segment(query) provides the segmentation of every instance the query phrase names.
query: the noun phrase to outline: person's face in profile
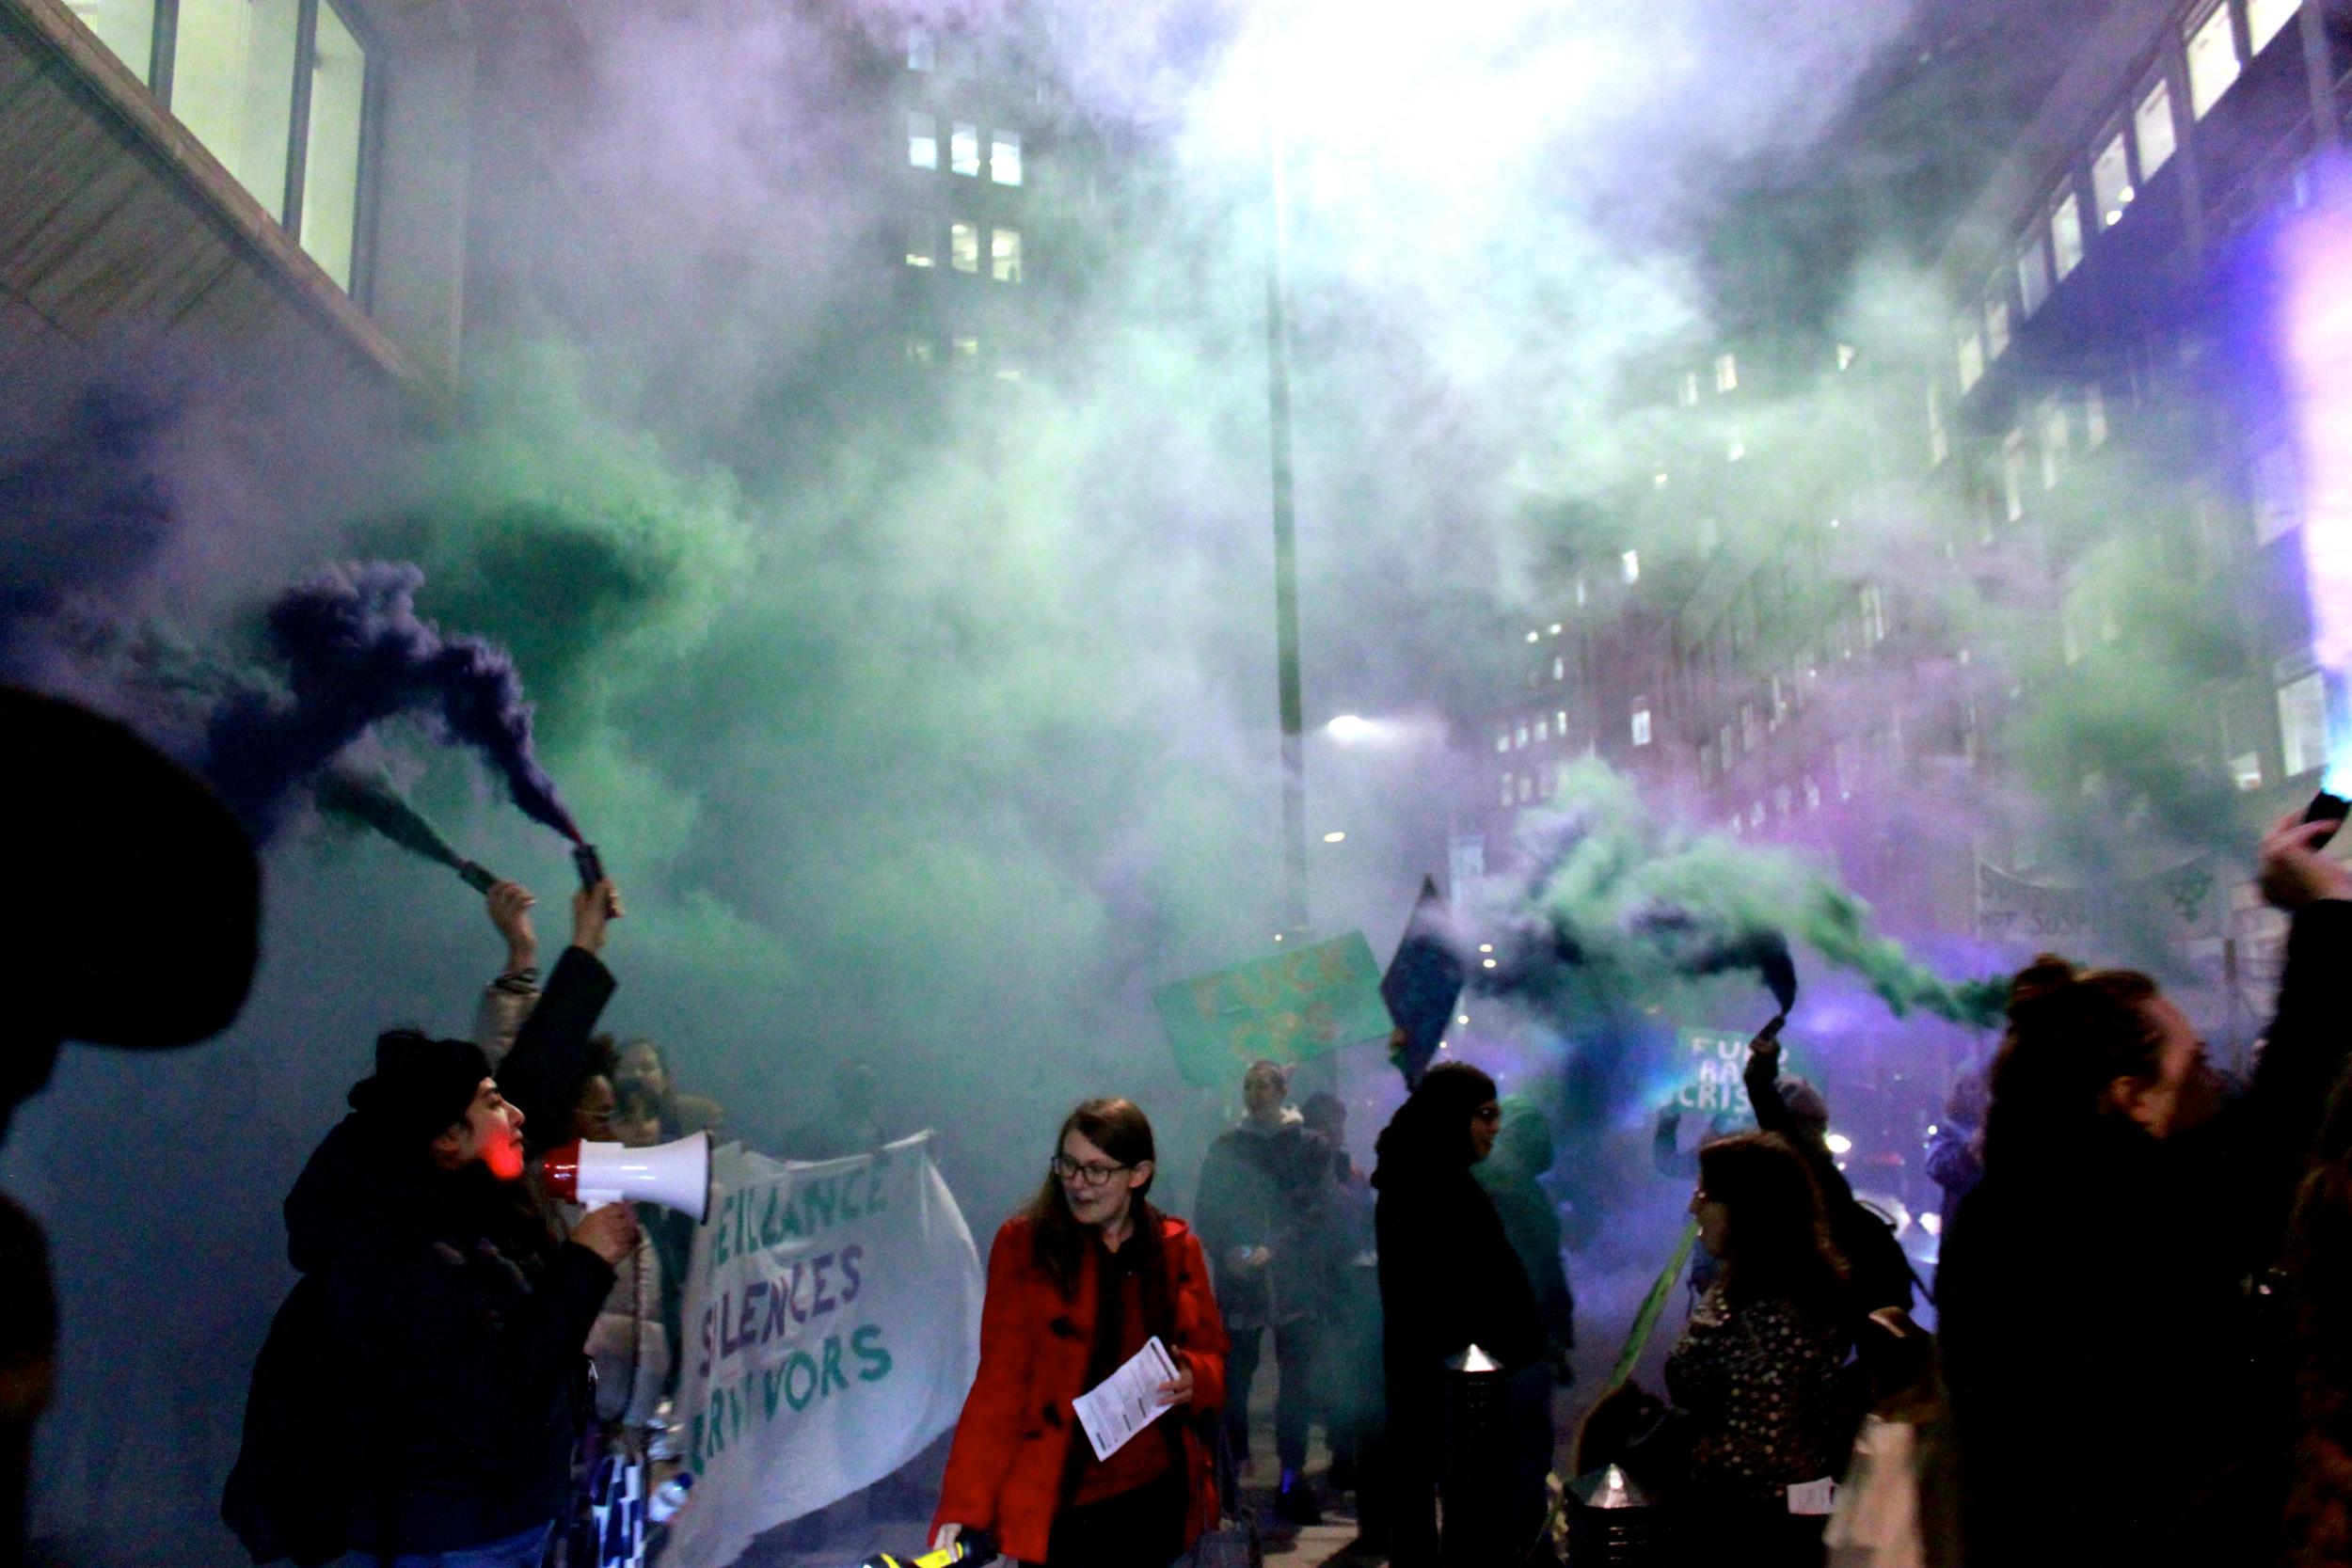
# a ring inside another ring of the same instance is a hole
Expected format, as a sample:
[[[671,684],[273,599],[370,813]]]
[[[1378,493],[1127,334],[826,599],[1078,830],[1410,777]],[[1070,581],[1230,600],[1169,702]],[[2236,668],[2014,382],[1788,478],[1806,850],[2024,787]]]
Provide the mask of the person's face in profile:
[[[1470,1130],[1472,1164],[1483,1162],[1491,1154],[1499,1132],[1502,1117],[1498,1101],[1489,1100],[1481,1104],[1472,1114]]]

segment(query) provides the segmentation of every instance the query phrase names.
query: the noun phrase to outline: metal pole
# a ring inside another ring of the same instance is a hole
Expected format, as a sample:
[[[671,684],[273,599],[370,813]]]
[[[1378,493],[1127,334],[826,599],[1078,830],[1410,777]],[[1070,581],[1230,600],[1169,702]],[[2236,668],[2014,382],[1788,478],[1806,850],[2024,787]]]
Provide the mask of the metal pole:
[[[1266,320],[1271,498],[1275,557],[1275,581],[1284,868],[1283,933],[1295,941],[1309,930],[1307,844],[1304,800],[1303,715],[1300,683],[1293,443],[1286,274],[1287,230],[1285,152],[1274,95],[1274,75],[1270,55],[1264,83],[1266,150],[1269,179],[1266,262]]]

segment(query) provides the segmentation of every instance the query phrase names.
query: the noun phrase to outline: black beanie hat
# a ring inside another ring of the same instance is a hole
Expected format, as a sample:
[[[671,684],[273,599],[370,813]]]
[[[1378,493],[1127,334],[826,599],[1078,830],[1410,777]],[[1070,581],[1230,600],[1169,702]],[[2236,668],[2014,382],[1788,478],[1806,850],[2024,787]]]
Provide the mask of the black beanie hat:
[[[490,1063],[481,1048],[469,1041],[434,1038],[416,1031],[403,1030],[384,1034],[377,1042],[375,1074],[352,1086],[347,1101],[377,1136],[389,1144],[424,1144],[464,1119],[483,1080],[491,1076]]]

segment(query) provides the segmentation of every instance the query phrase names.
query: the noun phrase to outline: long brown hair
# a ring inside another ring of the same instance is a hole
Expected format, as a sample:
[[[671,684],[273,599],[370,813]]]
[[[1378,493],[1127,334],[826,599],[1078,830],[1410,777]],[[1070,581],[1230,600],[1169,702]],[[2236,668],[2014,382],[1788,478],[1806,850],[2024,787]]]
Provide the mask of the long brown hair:
[[[1067,1135],[1075,1131],[1121,1164],[1130,1166],[1156,1160],[1152,1126],[1141,1108],[1121,1096],[1083,1101],[1065,1119],[1054,1139],[1054,1152],[1058,1157]],[[1034,1224],[1035,1258],[1066,1297],[1074,1294],[1089,1239],[1071,1210],[1059,1180],[1049,1172],[1025,1212]],[[1154,1180],[1149,1177],[1134,1190],[1136,1238],[1145,1240],[1151,1257],[1156,1258],[1158,1243],[1156,1214],[1143,1200]]]
[[[2156,1075],[2161,1040],[2144,1006],[2159,994],[2155,981],[2141,972],[2117,970],[2081,970],[2064,959],[2045,953],[2013,979],[2008,1006],[2009,1027],[1991,1071],[1992,1100],[1984,1121],[1988,1168],[2011,1161],[2080,1151],[2084,1136],[2106,1113],[2108,1090],[2116,1078],[2149,1079]]]
[[[1699,1152],[1701,1192],[1707,1199],[1722,1203],[1727,1211],[1724,1283],[1725,1298],[1734,1303],[1787,1299],[1818,1316],[1835,1315],[1847,1276],[1847,1266],[1832,1242],[1821,1195],[1804,1156],[1783,1135],[1752,1132],[1704,1144]]]

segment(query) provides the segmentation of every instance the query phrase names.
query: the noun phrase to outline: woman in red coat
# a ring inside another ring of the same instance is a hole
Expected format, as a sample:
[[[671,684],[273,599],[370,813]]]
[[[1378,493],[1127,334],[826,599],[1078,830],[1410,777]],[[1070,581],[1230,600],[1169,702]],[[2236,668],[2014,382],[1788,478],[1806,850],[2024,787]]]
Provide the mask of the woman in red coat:
[[[1057,1568],[1160,1568],[1184,1553],[1216,1515],[1216,1484],[1200,1436],[1222,1405],[1227,1344],[1202,1249],[1188,1226],[1144,1202],[1154,1173],[1154,1141],[1145,1114],[1130,1101],[1089,1100],[1065,1119],[1045,1184],[1025,1210],[1002,1227],[992,1247],[977,1374],[956,1430],[934,1528],[935,1548],[967,1530],[988,1533],[1010,1560]],[[1103,1460],[1097,1460],[1073,1411],[1073,1399],[1104,1380],[1156,1335],[1180,1370],[1158,1392],[1172,1409]]]

